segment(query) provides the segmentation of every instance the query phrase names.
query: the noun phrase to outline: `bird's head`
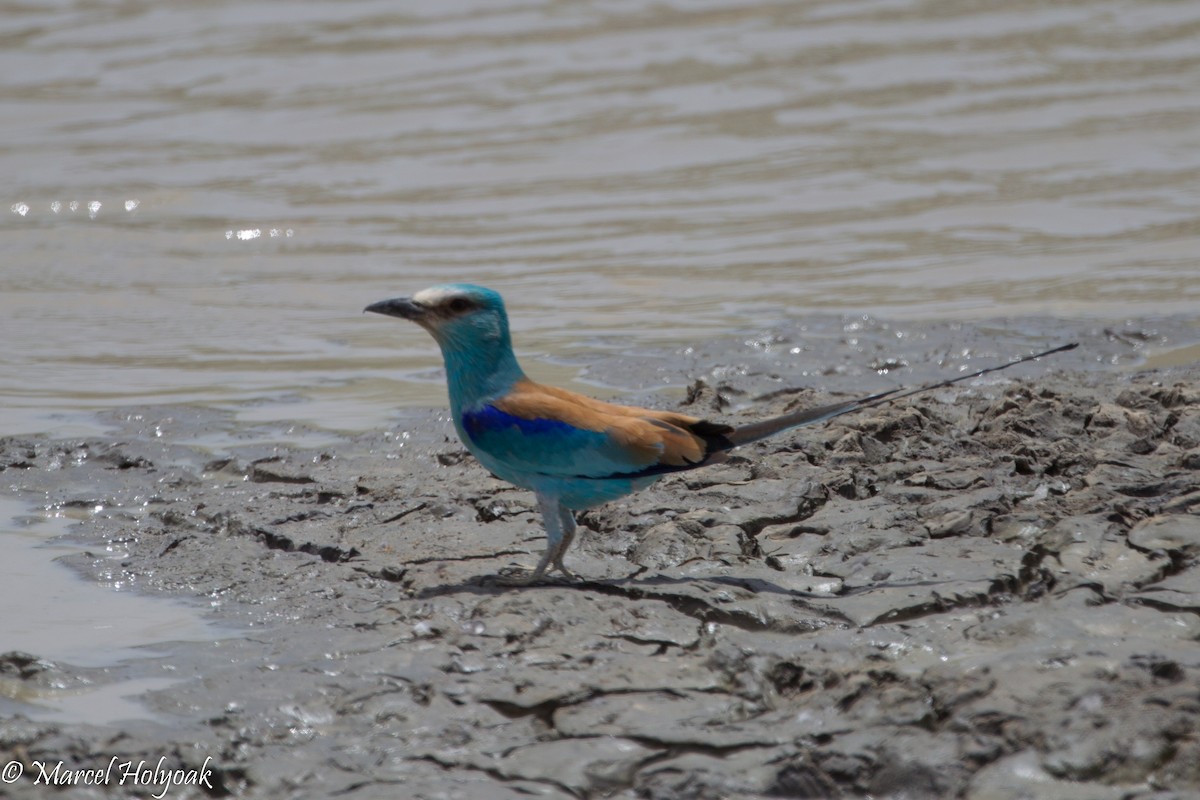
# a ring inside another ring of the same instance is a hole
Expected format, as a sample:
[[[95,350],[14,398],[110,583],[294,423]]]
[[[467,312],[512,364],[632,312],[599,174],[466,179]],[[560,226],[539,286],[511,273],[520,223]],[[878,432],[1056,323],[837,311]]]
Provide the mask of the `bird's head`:
[[[449,359],[451,354],[471,354],[499,356],[513,347],[509,334],[509,317],[504,311],[504,301],[496,291],[468,283],[451,283],[422,290],[412,296],[380,301],[367,306],[364,311],[412,320],[429,332],[442,348],[442,353]]]

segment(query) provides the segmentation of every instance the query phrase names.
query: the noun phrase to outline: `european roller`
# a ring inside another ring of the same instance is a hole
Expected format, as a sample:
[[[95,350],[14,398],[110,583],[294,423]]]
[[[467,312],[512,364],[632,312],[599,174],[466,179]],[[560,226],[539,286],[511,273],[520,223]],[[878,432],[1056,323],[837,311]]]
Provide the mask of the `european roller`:
[[[510,571],[498,579],[509,586],[541,582],[551,568],[571,579],[579,578],[562,563],[576,532],[575,512],[597,506],[646,487],[668,474],[699,468],[723,461],[732,449],[797,427],[820,422],[860,409],[943,386],[1076,346],[1071,344],[935,384],[909,390],[895,389],[852,400],[793,412],[738,427],[678,413],[602,402],[576,393],[535,382],[525,375],[514,353],[502,296],[493,290],[465,283],[430,287],[408,298],[389,299],[369,305],[364,310],[414,321],[430,333],[440,347],[444,359],[453,423],[464,446],[495,476],[535,493],[549,545],[534,570]]]

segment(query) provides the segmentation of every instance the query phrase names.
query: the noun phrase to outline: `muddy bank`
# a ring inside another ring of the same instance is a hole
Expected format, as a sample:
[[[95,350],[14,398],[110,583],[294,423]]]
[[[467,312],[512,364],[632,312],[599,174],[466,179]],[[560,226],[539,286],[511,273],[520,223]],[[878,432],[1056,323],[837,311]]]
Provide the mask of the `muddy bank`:
[[[533,565],[544,544],[532,497],[488,476],[460,447],[442,411],[404,413],[395,427],[308,451],[258,443],[211,453],[185,443],[232,423],[217,411],[163,407],[112,412],[109,437],[67,441],[35,436],[0,441],[0,482],[37,502],[101,509],[82,529],[92,549],[73,563],[88,576],[201,602],[245,637],[170,646],[164,656],[122,668],[122,673],[171,674],[181,682],[144,698],[160,720],[100,726],[55,725],[8,713],[0,724],[0,760],[102,767],[111,756],[211,771],[212,791],[175,787],[170,797],[752,797],[1183,798],[1200,790],[1200,366],[1134,371],[1100,367],[1135,359],[1143,341],[1134,330],[1073,329],[1054,333],[1083,339],[1080,352],[961,389],[941,391],[743,449],[724,465],[667,478],[649,490],[581,516],[580,540],[566,561],[585,581],[513,590],[481,580],[512,564]],[[794,389],[766,351],[787,352],[806,332],[772,331],[763,341],[707,345],[684,409],[736,422],[840,397],[842,379],[873,391],[890,363],[889,381],[929,378],[951,346],[969,339],[1007,347],[1023,337],[1006,330],[931,326],[898,347],[883,329],[861,332],[872,344]],[[0,680],[36,691],[114,676],[39,660],[37,653],[0,656]],[[74,788],[72,796],[129,796],[128,786]],[[28,775],[3,791],[39,796]],[[647,387],[659,381],[661,367],[641,366]],[[615,361],[595,367],[596,376],[630,369]]]

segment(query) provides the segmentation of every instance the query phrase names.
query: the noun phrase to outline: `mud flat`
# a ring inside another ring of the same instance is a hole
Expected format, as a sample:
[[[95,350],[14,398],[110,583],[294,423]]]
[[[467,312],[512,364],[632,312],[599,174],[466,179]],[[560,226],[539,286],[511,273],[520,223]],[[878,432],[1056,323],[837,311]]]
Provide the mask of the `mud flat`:
[[[482,580],[510,564],[533,564],[543,545],[531,495],[491,478],[461,449],[442,411],[399,413],[393,428],[307,450],[269,444],[269,430],[241,430],[222,412],[176,406],[120,410],[104,415],[110,434],[86,439],[22,438],[0,440],[0,484],[42,505],[100,509],[77,532],[90,546],[72,565],[96,580],[123,579],[147,593],[189,598],[242,635],[211,642],[164,644],[156,656],[121,668],[121,678],[171,675],[174,685],[143,696],[155,719],[100,725],[45,723],[15,711],[0,719],[0,760],[102,768],[111,757],[209,772],[212,790],[173,786],[169,797],[725,798],[1184,798],[1200,794],[1200,368],[1194,361],[1138,370],[1146,344],[1195,342],[1195,324],[1177,320],[1159,325],[946,326],[860,325],[851,346],[844,321],[822,331],[779,330],[641,361],[611,357],[591,369],[598,380],[651,387],[666,378],[696,380],[687,395],[644,392],[631,398],[735,422],[941,374],[965,348],[1008,356],[1078,337],[1078,352],[746,447],[724,465],[664,479],[650,490],[583,515],[580,541],[566,559],[584,581],[512,590]],[[0,657],[0,678],[9,697],[102,684],[116,675],[11,652]],[[26,774],[1,790],[13,796],[58,795]],[[211,451],[190,444],[213,430],[250,442]],[[826,371],[792,382],[793,347]],[[75,786],[70,797],[130,796],[130,787]]]

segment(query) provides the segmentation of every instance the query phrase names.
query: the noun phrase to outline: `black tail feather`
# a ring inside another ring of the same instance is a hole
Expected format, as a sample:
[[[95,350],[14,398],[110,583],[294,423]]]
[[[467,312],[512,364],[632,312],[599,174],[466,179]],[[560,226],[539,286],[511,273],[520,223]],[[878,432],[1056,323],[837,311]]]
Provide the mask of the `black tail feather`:
[[[948,386],[1056,353],[1075,349],[1078,345],[1077,341],[1002,364],[982,369],[971,373],[910,389],[898,388],[849,401],[796,411],[791,413],[708,435],[697,433],[709,442],[710,451],[722,451],[763,439],[792,428],[825,421],[846,414]]]

